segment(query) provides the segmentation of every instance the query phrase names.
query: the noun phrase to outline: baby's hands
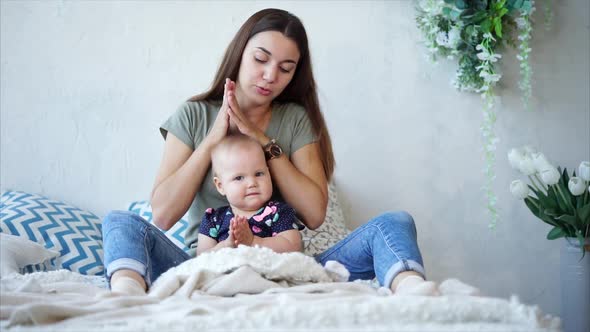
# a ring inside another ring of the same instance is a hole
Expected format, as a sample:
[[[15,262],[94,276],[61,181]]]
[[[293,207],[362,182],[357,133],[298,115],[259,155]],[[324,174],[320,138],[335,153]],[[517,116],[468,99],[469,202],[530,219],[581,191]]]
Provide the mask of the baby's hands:
[[[251,246],[254,240],[254,236],[249,226],[248,220],[242,216],[235,216],[230,223],[230,234],[233,235],[234,243],[236,246],[240,244]]]
[[[236,246],[235,239],[233,235],[232,228],[232,224],[230,221],[230,229],[228,237],[224,240],[222,241],[224,242],[226,247],[233,248],[237,247]]]

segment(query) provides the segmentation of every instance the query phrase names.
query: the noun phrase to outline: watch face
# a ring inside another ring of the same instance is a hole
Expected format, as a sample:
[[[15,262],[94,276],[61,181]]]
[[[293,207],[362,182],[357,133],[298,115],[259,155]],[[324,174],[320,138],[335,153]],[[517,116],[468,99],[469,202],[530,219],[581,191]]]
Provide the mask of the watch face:
[[[277,157],[281,155],[282,153],[282,149],[277,145],[271,145],[269,151],[269,152],[273,157]]]

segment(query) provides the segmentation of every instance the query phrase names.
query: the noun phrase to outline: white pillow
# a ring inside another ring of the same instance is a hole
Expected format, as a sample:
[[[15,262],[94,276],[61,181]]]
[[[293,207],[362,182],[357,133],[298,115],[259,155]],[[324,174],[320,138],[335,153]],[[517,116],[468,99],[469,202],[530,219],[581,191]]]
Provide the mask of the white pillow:
[[[325,220],[321,226],[315,230],[311,230],[307,228],[301,231],[303,240],[305,254],[312,256],[322,253],[333,246],[338,242],[346,237],[351,231],[346,227],[343,214],[336,191],[336,186],[332,181],[328,187],[329,198],[328,203]]]
[[[0,278],[15,273],[19,273],[24,270],[30,265],[45,264],[51,265],[51,260],[59,256],[59,252],[47,249],[41,245],[31,241],[26,238],[2,233],[0,233]]]

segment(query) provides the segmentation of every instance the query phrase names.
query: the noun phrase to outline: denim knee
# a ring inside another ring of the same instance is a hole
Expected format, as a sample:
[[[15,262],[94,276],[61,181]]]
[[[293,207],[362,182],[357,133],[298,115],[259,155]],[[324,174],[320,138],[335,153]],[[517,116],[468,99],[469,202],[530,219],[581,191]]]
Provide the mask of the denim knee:
[[[108,213],[103,219],[103,228],[109,228],[111,223],[130,222],[139,222],[145,224],[149,224],[142,217],[135,213],[130,211],[118,210],[113,210]]]
[[[409,228],[415,235],[416,231],[416,228],[414,220],[410,213],[406,211],[400,210],[402,211],[392,211],[386,212],[373,219],[372,222],[381,224],[385,226],[392,226],[389,224],[394,223],[399,226],[403,226]]]

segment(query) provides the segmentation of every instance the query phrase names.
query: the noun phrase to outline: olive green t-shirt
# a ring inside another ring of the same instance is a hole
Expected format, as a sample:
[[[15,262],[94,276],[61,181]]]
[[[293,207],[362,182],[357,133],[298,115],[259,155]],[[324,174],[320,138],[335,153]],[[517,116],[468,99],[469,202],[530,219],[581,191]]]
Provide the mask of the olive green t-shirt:
[[[312,125],[303,106],[294,103],[280,104],[276,103],[272,105],[271,119],[265,133],[267,137],[274,138],[281,147],[286,156],[290,158],[292,153],[304,146],[318,140],[313,131]],[[201,101],[197,102],[186,102],[179,107],[176,112],[161,125],[160,130],[165,140],[167,132],[171,133],[193,150],[201,143],[211,129],[219,111],[221,103]],[[185,236],[185,245],[190,248],[189,254],[195,256],[199,226],[205,210],[210,207],[214,208],[229,205],[225,197],[218,193],[214,185],[212,171],[210,165],[207,173],[189,209],[189,224]],[[273,199],[281,200],[281,195],[277,188],[273,186]]]

